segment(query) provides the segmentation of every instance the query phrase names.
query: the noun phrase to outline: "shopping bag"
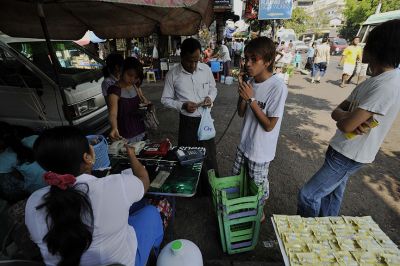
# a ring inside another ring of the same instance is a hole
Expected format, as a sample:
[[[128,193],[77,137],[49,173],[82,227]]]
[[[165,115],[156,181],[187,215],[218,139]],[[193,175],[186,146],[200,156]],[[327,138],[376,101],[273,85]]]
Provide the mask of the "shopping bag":
[[[211,139],[215,137],[216,133],[213,121],[214,121],[211,116],[211,108],[204,107],[198,109],[201,114],[201,119],[200,124],[198,130],[198,140],[201,141],[207,140]]]

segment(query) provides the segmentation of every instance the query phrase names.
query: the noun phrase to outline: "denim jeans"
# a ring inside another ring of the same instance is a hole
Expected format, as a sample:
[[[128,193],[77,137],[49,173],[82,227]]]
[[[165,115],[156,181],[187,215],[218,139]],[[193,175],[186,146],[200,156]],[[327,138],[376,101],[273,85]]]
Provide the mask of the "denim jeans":
[[[298,195],[298,206],[297,213],[304,217],[311,217],[338,216],[347,181],[350,175],[351,175],[361,168],[364,164],[357,162],[346,157],[329,146],[326,155],[325,162],[318,172],[302,187]]]
[[[327,63],[325,62],[322,62],[318,63],[314,63],[313,65],[313,69],[311,74],[313,78],[314,77],[318,75],[317,74],[319,71],[321,79],[324,75],[325,75],[327,67]]]

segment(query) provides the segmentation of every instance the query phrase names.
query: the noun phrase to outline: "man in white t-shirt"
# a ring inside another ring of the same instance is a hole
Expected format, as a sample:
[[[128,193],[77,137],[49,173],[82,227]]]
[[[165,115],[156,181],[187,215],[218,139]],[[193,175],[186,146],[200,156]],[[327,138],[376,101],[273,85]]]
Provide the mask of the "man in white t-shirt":
[[[217,41],[217,44],[219,48],[218,56],[221,61],[222,59],[223,65],[223,73],[225,77],[228,76],[229,76],[230,65],[231,61],[230,52],[228,48],[225,44],[222,44],[222,41]]]
[[[269,197],[269,190],[268,171],[270,162],[274,159],[276,150],[277,142],[284,110],[284,106],[288,92],[287,87],[281,79],[273,75],[273,66],[275,58],[275,46],[272,40],[266,37],[259,37],[250,41],[245,48],[245,64],[248,74],[252,79],[250,83],[245,82],[240,77],[239,84],[239,90],[238,113],[240,117],[244,117],[240,143],[238,147],[235,162],[232,171],[234,175],[238,175],[243,167],[248,170],[249,177],[253,179],[257,185],[263,186],[264,191],[263,202]],[[265,219],[265,214],[262,219]]]
[[[363,60],[370,65],[372,72],[372,77],[356,87],[349,97],[338,106],[332,113],[332,117],[337,123],[338,130],[330,142],[324,164],[321,168],[300,190],[298,198],[298,214],[308,217],[327,216],[338,216],[348,178],[365,164],[373,162],[386,135],[389,131],[400,110],[400,70],[396,68],[400,62],[400,51],[396,45],[387,45],[400,42],[400,20],[392,20],[384,23],[373,29],[369,35],[364,51]]]

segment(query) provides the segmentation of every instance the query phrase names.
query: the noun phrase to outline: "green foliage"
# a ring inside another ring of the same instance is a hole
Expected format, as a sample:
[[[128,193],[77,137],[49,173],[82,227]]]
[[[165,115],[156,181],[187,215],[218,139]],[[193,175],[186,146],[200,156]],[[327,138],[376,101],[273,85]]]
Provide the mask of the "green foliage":
[[[346,38],[350,39],[356,34],[359,28],[361,23],[365,21],[368,17],[375,13],[377,7],[379,3],[379,0],[360,0],[362,1],[354,0],[346,0],[346,4],[345,8],[344,13],[346,20],[345,26],[342,28],[340,33]],[[385,12],[400,9],[400,0],[383,0],[382,3],[381,12]]]
[[[308,27],[309,24],[311,20],[311,17],[306,13],[304,9],[297,7],[293,10],[292,14],[292,18],[284,21],[284,27],[286,28],[293,29],[297,35],[300,35],[304,33]]]

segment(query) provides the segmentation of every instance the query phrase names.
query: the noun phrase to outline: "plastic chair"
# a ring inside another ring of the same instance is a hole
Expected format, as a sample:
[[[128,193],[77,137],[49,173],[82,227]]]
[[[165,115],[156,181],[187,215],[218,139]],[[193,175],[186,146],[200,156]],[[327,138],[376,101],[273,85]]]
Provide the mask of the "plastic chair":
[[[156,82],[156,78],[155,73],[154,71],[147,71],[146,73],[147,81],[148,83],[154,81],[152,82]]]
[[[218,81],[220,80],[221,64],[219,61],[210,61],[211,66],[211,70],[213,74],[216,74],[215,80]]]

